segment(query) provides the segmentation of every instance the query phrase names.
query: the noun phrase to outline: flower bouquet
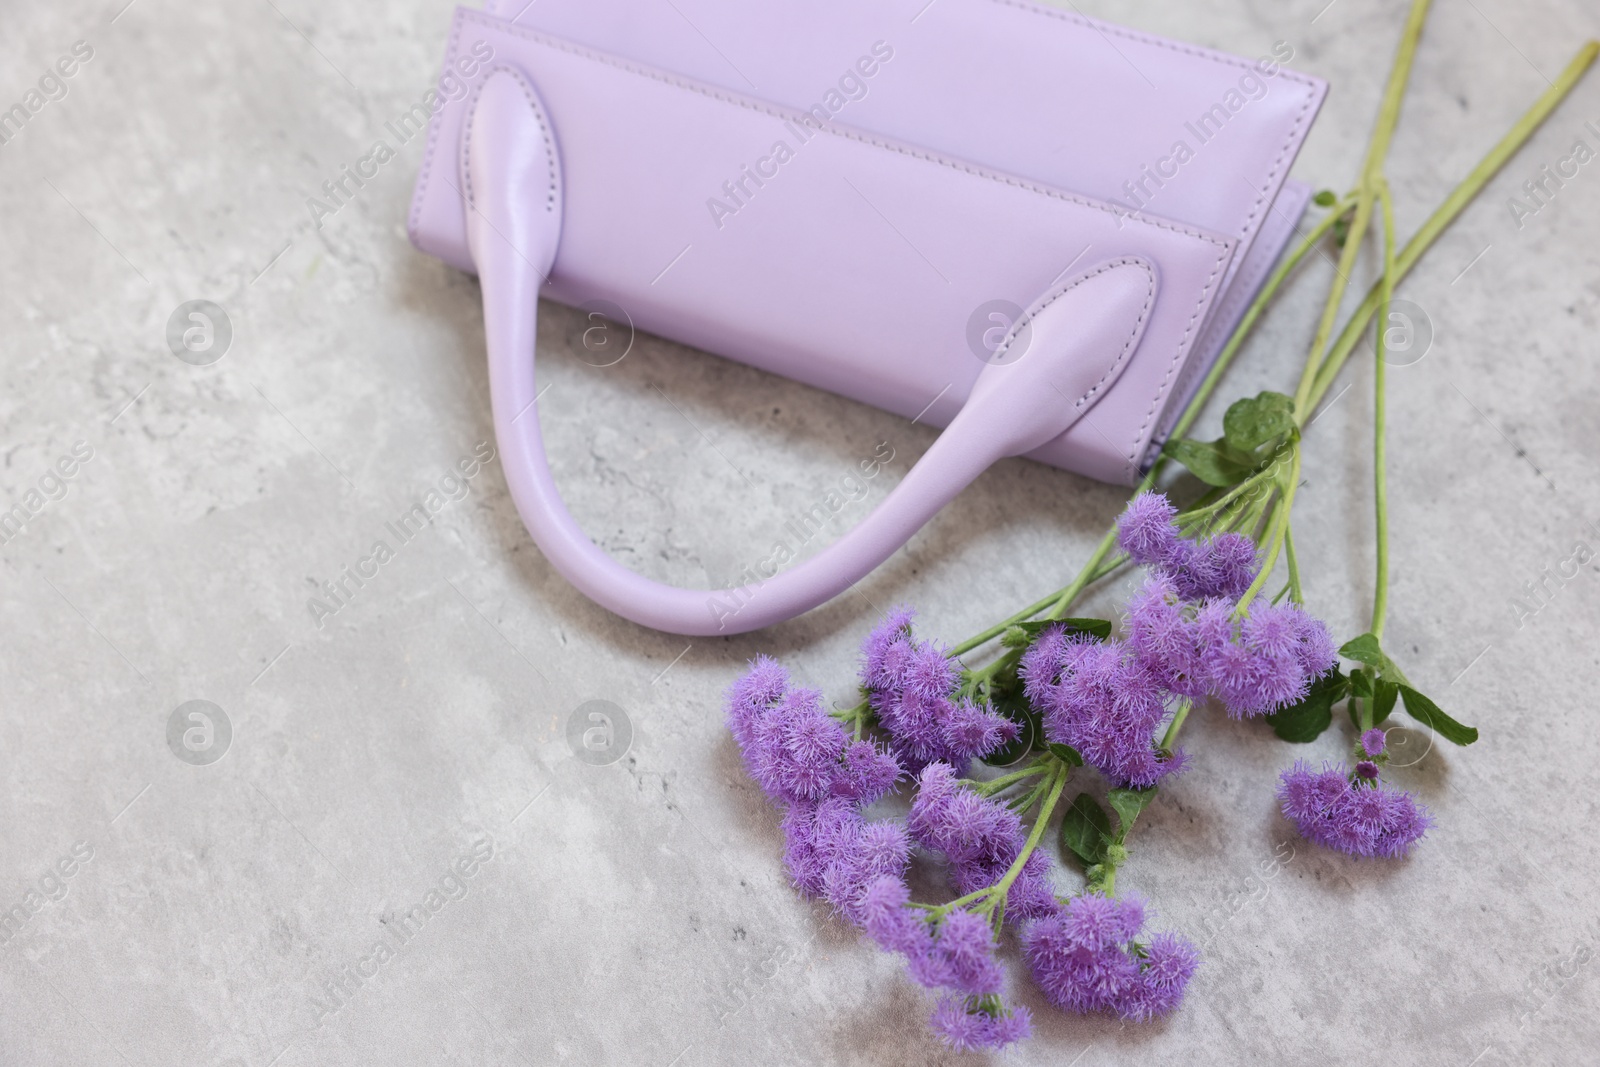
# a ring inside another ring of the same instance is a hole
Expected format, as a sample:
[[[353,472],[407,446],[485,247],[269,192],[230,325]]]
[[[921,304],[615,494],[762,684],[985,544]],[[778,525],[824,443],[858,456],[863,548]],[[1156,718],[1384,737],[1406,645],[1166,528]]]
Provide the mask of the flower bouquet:
[[[1391,718],[1399,711],[1448,743],[1471,745],[1479,736],[1414,686],[1383,645],[1389,559],[1385,473],[1385,330],[1375,332],[1373,432],[1376,570],[1370,630],[1338,644],[1305,604],[1291,521],[1306,427],[1375,317],[1384,324],[1395,288],[1445,229],[1579,81],[1600,48],[1588,42],[1546,92],[1403,245],[1397,243],[1384,165],[1430,0],[1414,0],[1354,190],[1317,194],[1322,216],[1270,276],[1122,514],[1070,584],[952,648],[918,635],[910,609],[892,611],[862,645],[859,703],[837,710],[764,656],[730,690],[725,715],[750,775],[783,813],[784,863],[798,892],[826,903],[883,949],[903,957],[911,979],[938,994],[930,1025],[953,1048],[1000,1047],[1029,1035],[1030,1014],[1005,1000],[1002,939],[1013,938],[1025,968],[1051,1004],[1068,1012],[1107,1012],[1138,1022],[1174,1012],[1201,957],[1181,932],[1146,930],[1151,908],[1117,884],[1138,818],[1186,763],[1181,730],[1193,713],[1263,720],[1284,742],[1307,743],[1331,728],[1341,703],[1351,723],[1349,763],[1314,766],[1300,759],[1282,773],[1275,791],[1283,816],[1315,845],[1380,862],[1405,857],[1434,818],[1410,794],[1384,783]],[[1217,441],[1185,437],[1258,318],[1309,253],[1337,251],[1337,269],[1293,394],[1268,391],[1232,403]],[[1094,584],[1134,566],[1144,577],[1117,620],[1073,617],[1073,604]],[[1351,273],[1369,230],[1381,245],[1381,276],[1335,335]],[[907,878],[914,848],[941,862],[948,890],[939,902],[913,900]],[[1047,844],[1084,875],[1075,893],[1058,884]],[[904,817],[883,814],[893,793]],[[1095,793],[1067,785],[1099,779]]]

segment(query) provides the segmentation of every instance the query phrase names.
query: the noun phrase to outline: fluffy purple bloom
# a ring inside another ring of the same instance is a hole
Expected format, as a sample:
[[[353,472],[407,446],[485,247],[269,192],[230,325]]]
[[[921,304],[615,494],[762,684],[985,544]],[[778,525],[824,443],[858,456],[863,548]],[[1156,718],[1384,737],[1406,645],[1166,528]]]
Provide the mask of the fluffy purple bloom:
[[[1015,722],[966,700],[956,699],[960,686],[960,667],[933,643],[915,641],[911,632],[911,611],[897,608],[870,634],[863,646],[862,681],[880,725],[888,731],[898,763],[914,773],[934,761],[946,762],[964,772],[972,758],[987,755],[1015,739],[1020,729]]]
[[[988,920],[975,913],[957,909],[930,923],[929,913],[908,906],[909,894],[902,879],[888,875],[878,875],[861,891],[857,912],[868,935],[883,948],[905,955],[909,976],[925,988],[945,991],[930,1021],[934,1030],[951,1046],[960,1049],[1001,1046],[1026,1037],[1031,1031],[1031,1018],[1025,1009],[1007,1009],[998,998],[1005,975],[996,956],[997,946]]]
[[[944,854],[950,865],[950,879],[962,896],[999,882],[1019,856],[1026,838],[1019,817],[1004,804],[981,796],[959,785],[950,765],[936,762],[922,772],[907,824],[911,837],[926,848]],[[1005,905],[1005,919],[1019,922],[1047,913],[1056,905],[1049,875],[1049,863],[1042,852],[1032,852],[1009,888]]]
[[[1386,739],[1384,731],[1378,728],[1374,728],[1361,733],[1359,740],[1362,751],[1367,757],[1374,758],[1384,753],[1386,746]]]
[[[1281,775],[1277,796],[1283,813],[1309,841],[1356,856],[1389,858],[1405,856],[1432,824],[1431,816],[1409,792],[1391,789],[1374,780],[1353,783],[1343,767],[1326,764],[1318,771],[1302,759]]]
[[[1220,600],[1198,605],[1182,600],[1170,579],[1153,574],[1127,604],[1125,624],[1127,647],[1164,687],[1181,696],[1197,699],[1207,696],[1211,685],[1210,668],[1217,649],[1230,639],[1233,629],[1228,614],[1232,606]]]
[[[1032,1031],[1031,1015],[1025,1007],[992,1011],[968,998],[950,993],[941,998],[930,1020],[930,1024],[947,1046],[957,1051],[1000,1048],[1030,1036]]]
[[[1206,540],[1179,539],[1163,558],[1153,563],[1153,570],[1170,580],[1184,599],[1222,598],[1235,600],[1247,590],[1255,578],[1258,567],[1257,552],[1254,542],[1241,534],[1228,532]]]
[[[1135,995],[1122,1011],[1125,1016],[1136,1021],[1143,1021],[1170,1013],[1179,1005],[1188,982],[1199,965],[1199,954],[1194,945],[1185,938],[1170,932],[1155,934],[1145,949],[1145,957],[1141,974],[1142,982]]]
[[[1047,739],[1073,747],[1090,764],[1115,782],[1143,789],[1182,768],[1183,756],[1159,750],[1154,734],[1167,715],[1168,692],[1157,672],[1124,644],[1066,635],[1061,628],[1050,628],[1042,632],[1018,665],[1026,696],[1042,714]]]
[[[1117,537],[1119,546],[1138,565],[1156,565],[1168,557],[1181,538],[1174,520],[1178,511],[1162,493],[1145,492],[1135,495],[1117,521]]]
[[[1335,647],[1323,624],[1294,603],[1272,604],[1257,600],[1241,621],[1233,619],[1234,603],[1226,599],[1186,600],[1171,577],[1156,573],[1129,602],[1126,623],[1128,648],[1166,689],[1194,700],[1209,694],[1221,700],[1234,718],[1250,717],[1275,711],[1302,700],[1313,681],[1336,663]]]
[[[1183,599],[1196,600],[1218,597],[1236,600],[1252,584],[1259,566],[1256,544],[1246,536],[1228,531],[1210,539],[1192,540],[1183,537],[1175,521],[1177,510],[1162,493],[1144,492],[1133,498],[1117,521],[1118,544],[1136,564],[1148,566],[1171,581]]]
[[[825,711],[820,693],[806,688],[790,688],[787,672],[767,657],[752,662],[750,671],[730,688],[726,717],[750,775],[774,801],[780,803],[817,802],[831,796],[846,797],[864,806],[888,792],[901,772],[893,757],[865,741],[851,741],[840,724]]]
[[[866,821],[848,798],[832,797],[819,803],[798,802],[790,806],[783,823],[786,840],[785,862],[795,887],[808,897],[825,899],[841,915],[856,925],[865,925],[868,912],[867,890],[884,877],[903,884],[910,844],[902,824],[890,821]]]
[[[1170,933],[1156,934],[1147,946],[1136,943],[1146,917],[1141,901],[1119,900],[1091,894],[1074,898],[1052,914],[1028,925],[1023,934],[1024,954],[1036,982],[1056,1007],[1079,1012],[1110,1011],[1129,1019],[1142,1020],[1170,1012],[1180,1002],[1186,985],[1198,965],[1198,952],[1187,940]]]

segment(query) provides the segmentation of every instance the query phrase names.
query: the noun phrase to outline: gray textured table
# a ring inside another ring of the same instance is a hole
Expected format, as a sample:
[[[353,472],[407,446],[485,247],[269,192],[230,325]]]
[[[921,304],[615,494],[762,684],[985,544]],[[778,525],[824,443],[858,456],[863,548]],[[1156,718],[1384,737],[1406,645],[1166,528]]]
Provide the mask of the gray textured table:
[[[0,106],[15,103],[80,40],[93,52],[0,150],[0,305],[4,310],[0,509],[26,508],[27,524],[0,546],[0,775],[0,1062],[8,1064],[629,1064],[954,1062],[925,1031],[926,999],[893,962],[785,887],[776,818],[744,776],[720,721],[719,694],[748,656],[769,649],[836,698],[848,696],[855,646],[880,607],[912,600],[935,632],[956,640],[1063,581],[1120,506],[1122,492],[1018,460],[995,469],[854,594],[755,638],[687,641],[626,625],[575,595],[527,542],[493,462],[462,483],[446,477],[490,435],[476,283],[411,250],[401,225],[421,142],[406,143],[353,200],[313,229],[304,204],[430,84],[450,9],[442,0],[387,4],[108,2],[3,5]],[[1403,287],[1435,327],[1428,357],[1390,375],[1395,577],[1390,633],[1417,678],[1486,735],[1475,749],[1433,753],[1396,777],[1431,804],[1440,824],[1408,863],[1357,864],[1298,843],[1269,800],[1274,774],[1296,754],[1263,731],[1200,715],[1190,738],[1195,764],[1147,815],[1123,880],[1204,945],[1205,962],[1180,1015],[1150,1028],[1055,1014],[1028,990],[1040,1033],[1013,1058],[1029,1063],[1585,1063],[1599,1055],[1593,703],[1600,569],[1552,580],[1580,541],[1600,546],[1600,396],[1593,345],[1600,305],[1600,164],[1586,167],[1520,228],[1507,200],[1580,138],[1600,149],[1600,82],[1590,78]],[[837,523],[857,520],[931,441],[925,428],[648,337],[610,369],[582,361],[577,316],[550,305],[540,312],[549,445],[578,517],[608,550],[652,576],[685,584],[719,584],[885,441],[896,457]],[[1600,26],[1586,0],[1441,0],[1430,19],[1390,170],[1408,232]],[[1320,186],[1350,183],[1399,29],[1399,10],[1370,0],[1174,3],[1098,0],[1088,13],[1253,56],[1284,39],[1334,90],[1295,172]],[[1311,431],[1299,533],[1311,602],[1339,634],[1361,629],[1370,594],[1367,367]],[[1314,263],[1248,347],[1228,394],[1291,384],[1329,265]],[[164,338],[174,308],[201,297],[224,306],[233,332],[225,359],[200,367],[175,360]],[[632,733],[626,757],[601,767],[574,758],[567,722],[591,698],[618,704]],[[384,539],[393,557],[327,612],[307,606]],[[437,491],[435,522],[407,539],[385,531]],[[1336,729],[1311,751],[1335,757],[1348,741]],[[174,712],[194,699],[213,703],[207,722]],[[1536,612],[1512,605],[1544,579]]]

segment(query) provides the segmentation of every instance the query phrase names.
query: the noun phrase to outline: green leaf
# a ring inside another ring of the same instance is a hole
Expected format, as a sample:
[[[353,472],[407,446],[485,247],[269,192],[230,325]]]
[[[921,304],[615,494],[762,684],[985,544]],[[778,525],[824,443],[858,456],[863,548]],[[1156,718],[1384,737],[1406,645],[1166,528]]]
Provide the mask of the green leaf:
[[[1387,657],[1382,651],[1378,639],[1369,632],[1352,639],[1339,648],[1339,655],[1373,666],[1378,666],[1387,661]]]
[[[1062,847],[1075,856],[1086,867],[1102,862],[1111,839],[1109,818],[1097,802],[1087,793],[1080,793],[1064,812],[1061,827]]]
[[[1382,723],[1393,712],[1399,692],[1399,687],[1397,683],[1380,678],[1374,685],[1372,704],[1373,711],[1372,720],[1374,725]]]
[[[1336,668],[1314,681],[1305,699],[1298,703],[1267,716],[1267,720],[1279,738],[1294,743],[1308,743],[1316,738],[1330,726],[1332,719],[1332,707],[1350,691],[1350,679]]]
[[[1051,754],[1070,766],[1077,767],[1082,767],[1084,763],[1082,756],[1073,748],[1064,744],[1051,742],[1046,747]]]
[[[1378,677],[1403,684],[1408,683],[1405,675],[1382,649],[1377,638],[1372,633],[1365,633],[1349,641],[1339,649],[1340,655],[1362,663],[1374,669]]]
[[[1314,196],[1313,201],[1316,205],[1324,208],[1333,206],[1339,201],[1337,196],[1332,190],[1321,190]]]
[[[1115,788],[1108,791],[1107,800],[1119,816],[1119,828],[1115,839],[1119,842],[1124,838],[1137,818],[1155,796],[1158,790],[1154,786],[1144,789]]]
[[[1457,745],[1468,745],[1478,740],[1479,732],[1476,728],[1463,725],[1445,713],[1431,700],[1409,685],[1401,684],[1398,688],[1408,714],[1441,736]]]
[[[1031,640],[1048,627],[1060,626],[1068,633],[1078,633],[1090,635],[1102,640],[1109,638],[1112,631],[1112,623],[1107,620],[1091,618],[1065,618],[1057,620],[1032,620],[1016,624],[1011,628],[1024,631]]]
[[[1361,699],[1370,699],[1373,695],[1373,672],[1369,669],[1364,668],[1354,671],[1349,677],[1351,695]]]
[[[1224,441],[1204,442],[1185,438],[1168,441],[1162,451],[1186,468],[1204,483],[1221,488],[1233,487],[1246,479],[1255,469],[1251,456],[1242,457]]]
[[[1233,448],[1248,453],[1265,443],[1293,431],[1296,426],[1293,414],[1293,400],[1284,394],[1264,390],[1254,398],[1241,399],[1230,406],[1224,417],[1224,441]]]

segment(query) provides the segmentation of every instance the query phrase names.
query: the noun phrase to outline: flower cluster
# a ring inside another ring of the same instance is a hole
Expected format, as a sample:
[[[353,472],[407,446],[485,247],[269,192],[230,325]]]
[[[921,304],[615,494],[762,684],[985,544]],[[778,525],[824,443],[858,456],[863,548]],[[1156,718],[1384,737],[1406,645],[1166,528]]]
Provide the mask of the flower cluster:
[[[1134,562],[1167,577],[1180,597],[1187,600],[1222,599],[1237,600],[1254,581],[1258,567],[1256,544],[1244,535],[1228,532],[1206,540],[1184,539],[1175,521],[1177,510],[1162,493],[1144,492],[1133,498],[1118,520],[1118,543]]]
[[[897,608],[871,633],[863,647],[861,680],[879,724],[891,734],[893,750],[902,766],[912,774],[935,762],[945,762],[964,774],[972,758],[985,756],[1017,738],[1019,725],[968,700],[959,699],[960,668],[939,646],[914,640],[911,630],[912,611]]]
[[[1145,922],[1145,906],[1137,899],[1114,899],[1090,894],[1072,899],[1052,915],[1029,924],[1023,935],[1024,953],[1034,979],[1056,1007],[1081,1012],[1110,1011],[1130,1020],[1141,1021],[1169,1013],[1177,1006],[1200,958],[1192,943],[1172,933],[1155,934],[1145,945],[1136,941]]]
[[[1005,805],[960,786],[950,766],[938,762],[923,770],[907,824],[912,837],[923,847],[942,854],[948,860],[951,883],[960,894],[971,893],[1001,881],[1021,853],[1025,837],[1020,818]],[[1043,852],[1031,852],[1008,890],[1004,904],[1005,919],[1021,921],[1047,914],[1057,906],[1049,878],[1049,864]]]
[[[943,992],[929,1021],[932,1027],[949,1046],[957,1049],[996,1048],[1027,1037],[1031,1032],[1031,1017],[1026,1008],[1005,1006],[999,996],[1005,975],[995,955],[997,946],[988,920],[974,911],[963,909],[920,909],[909,903],[909,893],[903,880],[881,876],[865,891],[862,926],[877,945],[906,957],[908,974],[923,987]]]
[[[932,1027],[954,1048],[996,1047],[1028,1036],[1032,1022],[1025,1009],[1008,1009],[999,999],[1003,978],[988,920],[959,908],[930,920],[928,912],[910,906],[906,877],[912,837],[947,854],[957,887],[984,888],[1000,878],[1022,850],[1021,821],[1003,806],[958,789],[949,763],[928,764],[921,779],[940,783],[930,792],[923,789],[909,823],[865,819],[862,810],[892,788],[902,772],[894,757],[867,740],[852,740],[815,691],[793,686],[784,668],[763,656],[729,690],[727,720],[749,772],[770,799],[784,807],[785,863],[795,887],[807,897],[827,901],[841,917],[863,928],[885,948],[905,954],[913,980],[944,993],[931,1019]],[[1035,852],[1026,862],[1014,902],[1020,919],[1053,905],[1043,855]],[[971,707],[945,699],[925,701],[926,716],[902,720],[920,736],[961,737],[944,719],[966,717]],[[905,633],[878,646],[903,646],[909,674],[928,653]],[[909,739],[891,730],[891,740],[898,751],[917,752]],[[961,747],[963,765],[977,752]]]
[[[1283,815],[1295,823],[1301,835],[1317,844],[1359,857],[1403,857],[1432,824],[1431,816],[1409,792],[1387,788],[1376,780],[1376,764],[1371,765],[1372,773],[1349,774],[1343,766],[1326,764],[1318,771],[1302,759],[1281,775],[1278,796]],[[1372,756],[1382,753],[1381,731],[1367,731],[1360,742]],[[1372,733],[1379,733],[1376,745],[1369,745]]]
[[[1144,788],[1181,769],[1185,761],[1181,751],[1169,753],[1159,748],[1153,734],[1168,713],[1168,693],[1153,670],[1119,641],[1101,642],[1054,627],[1044,630],[1023,657],[1018,670],[1028,701],[1041,711],[1047,740],[1075,748],[1087,763],[1118,784]]]
[[[1257,716],[1284,708],[1303,699],[1313,681],[1336,665],[1336,648],[1322,623],[1291,601],[1277,606],[1257,599],[1242,618],[1236,618],[1236,601],[1254,581],[1257,571],[1254,544],[1240,535],[1228,532],[1200,542],[1183,538],[1173,518],[1175,511],[1162,494],[1142,493],[1131,502],[1118,523],[1119,543],[1134,561],[1149,566],[1151,573],[1144,587],[1127,605],[1128,648],[1172,693],[1192,699],[1213,695],[1237,718]]]
[[[864,807],[890,790],[902,771],[892,756],[867,741],[850,741],[841,725],[824,711],[821,695],[814,690],[790,687],[788,673],[773,660],[760,656],[729,693],[727,722],[743,754],[750,775],[775,803],[816,803],[833,796],[847,798]]]
[[[1172,692],[1193,699],[1211,695],[1221,701],[1234,718],[1253,717],[1282,709],[1303,699],[1313,681],[1336,665],[1336,649],[1324,625],[1292,601],[1274,605],[1262,600],[1254,601],[1242,619],[1236,619],[1235,603],[1229,599],[1185,600],[1170,577],[1159,572],[1149,577],[1143,589],[1130,600],[1127,613],[1127,640],[1130,651]]]
[[[1200,699],[1217,698],[1235,719],[1260,715],[1298,702],[1337,659],[1324,626],[1294,603],[1239,605],[1254,590],[1259,566],[1252,541],[1231,533],[1200,541],[1183,537],[1165,497],[1149,492],[1134,499],[1118,526],[1120,545],[1151,573],[1127,605],[1122,637],[1100,640],[1065,622],[1027,631],[1026,646],[973,679],[943,647],[914,636],[910,610],[892,611],[863,644],[860,681],[864,702],[848,712],[829,713],[818,691],[794,685],[782,666],[761,656],[728,692],[727,720],[751,776],[783,813],[785,864],[794,886],[807,897],[825,902],[882,948],[904,957],[909,978],[938,995],[929,1024],[954,1049],[999,1048],[1029,1035],[1033,1024],[1027,1009],[1007,1004],[997,938],[1008,922],[1018,934],[1029,971],[1050,1002],[1065,1011],[1106,1012],[1138,1022],[1173,1012],[1200,962],[1194,945],[1171,931],[1146,935],[1143,902],[1108,896],[1133,816],[1118,807],[1119,829],[1096,860],[1072,843],[1066,844],[1093,875],[1088,893],[1068,899],[1055,895],[1049,858],[1037,847],[1077,757],[1116,786],[1147,790],[1185,766],[1174,714]],[[1383,731],[1372,728],[1358,739],[1354,770],[1298,764],[1283,775],[1279,795],[1283,811],[1311,841],[1360,856],[1402,856],[1430,824],[1410,794],[1386,788],[1379,780],[1386,755]],[[966,779],[974,762],[1018,740],[1019,724],[967,695],[985,682],[1024,699],[1044,726],[1032,763],[980,786]],[[912,903],[908,881],[914,850],[942,862],[954,899],[944,904]],[[868,818],[865,812],[904,779],[915,786],[905,819]],[[1086,821],[1097,802],[1080,795],[1072,810]],[[1030,834],[1022,818],[1038,806]]]
[[[1303,699],[1312,681],[1335,665],[1335,649],[1323,625],[1292,602],[1277,606],[1257,601],[1242,618],[1236,618],[1236,599],[1253,583],[1257,566],[1253,543],[1231,532],[1202,542],[1183,538],[1173,519],[1174,509],[1161,494],[1145,493],[1133,499],[1119,523],[1119,542],[1132,559],[1152,569],[1144,586],[1127,604],[1126,639],[1098,642],[1056,626],[1041,634],[1023,657],[1019,670],[1027,698],[1041,711],[1049,740],[1072,746],[1091,764],[1117,783],[1144,789],[1183,767],[1183,753],[1163,751],[1153,735],[1178,699],[1219,698],[1234,717],[1254,716],[1280,709]]]

